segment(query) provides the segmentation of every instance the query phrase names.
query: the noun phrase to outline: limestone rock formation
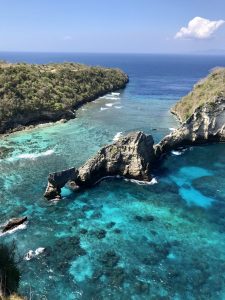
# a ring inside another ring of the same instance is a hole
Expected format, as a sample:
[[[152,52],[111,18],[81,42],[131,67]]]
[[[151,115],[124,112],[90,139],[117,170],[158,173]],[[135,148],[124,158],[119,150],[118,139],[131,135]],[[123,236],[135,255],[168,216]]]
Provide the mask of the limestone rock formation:
[[[81,167],[77,170],[74,168],[57,173],[50,174],[48,180],[48,186],[44,196],[48,199],[58,198],[60,194],[60,190],[68,181],[72,181],[74,185],[79,188],[82,187],[90,187],[106,176],[114,176],[118,175],[128,178],[146,181],[150,181],[152,178],[150,171],[155,158],[154,148],[153,147],[154,142],[151,135],[146,135],[142,132],[133,132],[124,137],[120,138],[117,142],[102,148],[94,157],[90,159]]]
[[[177,148],[186,146],[191,145],[195,145],[208,143],[213,142],[225,142],[225,98],[219,98],[213,102],[209,102],[200,107],[196,109],[192,116],[177,129],[163,139],[159,144],[155,146],[156,152],[158,156],[169,151]]]
[[[49,174],[48,180],[48,184],[46,189],[45,196],[48,199],[60,199],[60,195],[61,189],[68,181],[75,181],[78,175],[78,170],[74,169],[76,168],[72,168],[67,170],[66,170]]]

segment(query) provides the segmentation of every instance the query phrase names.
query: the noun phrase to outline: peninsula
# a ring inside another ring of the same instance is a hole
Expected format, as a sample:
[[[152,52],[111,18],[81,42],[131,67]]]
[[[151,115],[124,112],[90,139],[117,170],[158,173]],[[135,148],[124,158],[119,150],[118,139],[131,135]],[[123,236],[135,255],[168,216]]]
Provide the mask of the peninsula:
[[[22,129],[26,126],[49,122],[54,122],[63,119],[68,120],[75,117],[75,110],[82,105],[108,93],[124,88],[129,79],[127,75],[119,69],[115,69],[99,67],[93,67],[81,64],[74,63],[42,64],[42,65],[22,63],[13,64],[2,62],[0,64],[0,134],[7,133]]]

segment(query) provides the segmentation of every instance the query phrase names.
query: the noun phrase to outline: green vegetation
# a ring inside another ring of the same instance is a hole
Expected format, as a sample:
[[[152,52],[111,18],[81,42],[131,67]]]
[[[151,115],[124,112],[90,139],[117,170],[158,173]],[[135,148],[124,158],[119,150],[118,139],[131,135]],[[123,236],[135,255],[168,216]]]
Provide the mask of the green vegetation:
[[[17,291],[19,284],[20,277],[20,273],[17,267],[15,259],[15,247],[14,243],[9,246],[4,245],[0,243],[0,299],[9,296]]]
[[[70,63],[39,65],[22,63],[16,64],[11,64],[0,62],[0,134],[19,125],[27,125],[41,121],[53,121],[61,119],[64,115],[68,116],[68,110],[70,114],[68,118],[72,117],[71,109],[73,110],[83,103],[93,100],[104,94],[124,87],[128,80],[127,75],[118,69],[113,69],[98,67],[92,67],[80,64]]]
[[[198,108],[207,103],[214,104],[217,99],[221,98],[225,98],[225,68],[215,68],[209,75],[209,76],[201,80],[195,85],[193,90],[186,96],[181,99],[171,110],[175,115],[177,115],[181,122],[186,121],[194,112]]]

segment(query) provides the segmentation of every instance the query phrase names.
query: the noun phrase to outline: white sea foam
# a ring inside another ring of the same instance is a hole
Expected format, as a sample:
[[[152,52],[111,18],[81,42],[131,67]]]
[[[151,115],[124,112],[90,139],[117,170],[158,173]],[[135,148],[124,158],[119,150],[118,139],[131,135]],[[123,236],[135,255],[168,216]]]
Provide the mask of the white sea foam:
[[[26,229],[27,225],[27,221],[26,223],[20,225],[12,229],[7,231],[8,232],[0,233],[0,237],[6,235],[7,234],[11,234],[17,231],[17,230],[21,230]]]
[[[106,103],[105,105],[109,107],[111,107],[115,104],[113,103]]]
[[[103,111],[108,109],[110,109],[106,107],[102,107],[101,106],[100,111]]]
[[[121,136],[122,136],[122,132],[118,132],[118,134],[117,132],[113,139],[114,142],[118,141]]]
[[[176,151],[175,150],[171,151],[172,154],[178,156],[183,154],[183,152],[181,151]]]
[[[120,97],[119,98],[120,94],[121,93],[110,93],[112,94],[108,94],[104,96],[97,98],[99,99],[114,100],[118,100]]]
[[[172,127],[168,129],[171,131],[175,131],[177,129]]]
[[[113,106],[117,109],[120,109],[124,106]]]
[[[134,183],[140,185],[153,185],[158,183],[157,179],[154,177],[151,181],[147,182],[149,181],[143,181],[132,179],[128,179],[122,176],[118,175],[114,176],[106,176],[98,180],[95,184],[97,184],[104,180],[111,179],[123,179],[125,181]]]
[[[45,251],[45,248],[41,247],[37,248],[37,249],[33,251],[34,250],[29,250],[24,257],[25,258],[23,259],[28,261],[35,257],[36,257]]]
[[[41,247],[40,247],[35,250],[35,254],[36,256],[44,252],[45,250],[45,248]]]
[[[26,254],[24,258],[24,260],[28,260],[27,261],[32,259],[34,256],[34,251],[33,250],[29,250]]]
[[[51,149],[44,152],[36,153],[26,153],[18,155],[16,158],[21,159],[29,159],[33,160],[39,157],[52,155],[54,153],[54,149]]]
[[[104,99],[108,100],[112,100],[117,101],[119,100],[119,97],[111,96],[109,96]]]
[[[184,154],[185,151],[187,151],[187,148],[183,148],[185,149],[173,150],[171,152],[172,154],[178,156]]]
[[[128,179],[126,178],[123,180],[138,184],[139,185],[153,185],[158,183],[157,179],[155,178],[154,178],[150,181],[149,182],[145,181],[143,181],[132,179]]]

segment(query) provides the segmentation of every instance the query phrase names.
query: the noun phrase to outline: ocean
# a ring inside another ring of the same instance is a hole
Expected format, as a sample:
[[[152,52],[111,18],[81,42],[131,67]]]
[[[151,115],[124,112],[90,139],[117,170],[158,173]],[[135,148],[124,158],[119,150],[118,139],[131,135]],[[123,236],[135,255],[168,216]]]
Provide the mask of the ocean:
[[[170,299],[179,300],[210,299],[221,300],[225,299],[225,169],[224,144],[192,147],[180,152],[172,152],[154,173],[155,183],[151,185],[145,185],[119,179],[108,179],[93,188],[79,193],[72,193],[67,188],[63,189],[63,200],[56,203],[49,202],[43,198],[49,172],[60,170],[74,166],[78,167],[105,145],[128,132],[140,130],[152,135],[156,142],[180,125],[169,111],[172,105],[191,90],[196,81],[206,76],[213,67],[225,65],[224,56],[145,55],[134,54],[4,53],[0,53],[0,59],[12,62],[46,63],[51,62],[78,62],[87,64],[121,68],[129,75],[130,81],[125,89],[105,96],[78,109],[76,118],[64,124],[54,124],[12,134],[0,140],[0,147],[10,147],[9,155],[0,161],[0,222],[4,223],[11,217],[28,216],[28,223],[12,233],[0,236],[0,241],[10,243],[15,239],[20,260],[18,265],[22,273],[19,292],[28,297],[32,294],[32,300],[41,299],[62,300],[69,299],[116,299]],[[23,258],[30,249],[34,251],[41,247],[46,248],[45,252],[38,251],[30,261]]]

